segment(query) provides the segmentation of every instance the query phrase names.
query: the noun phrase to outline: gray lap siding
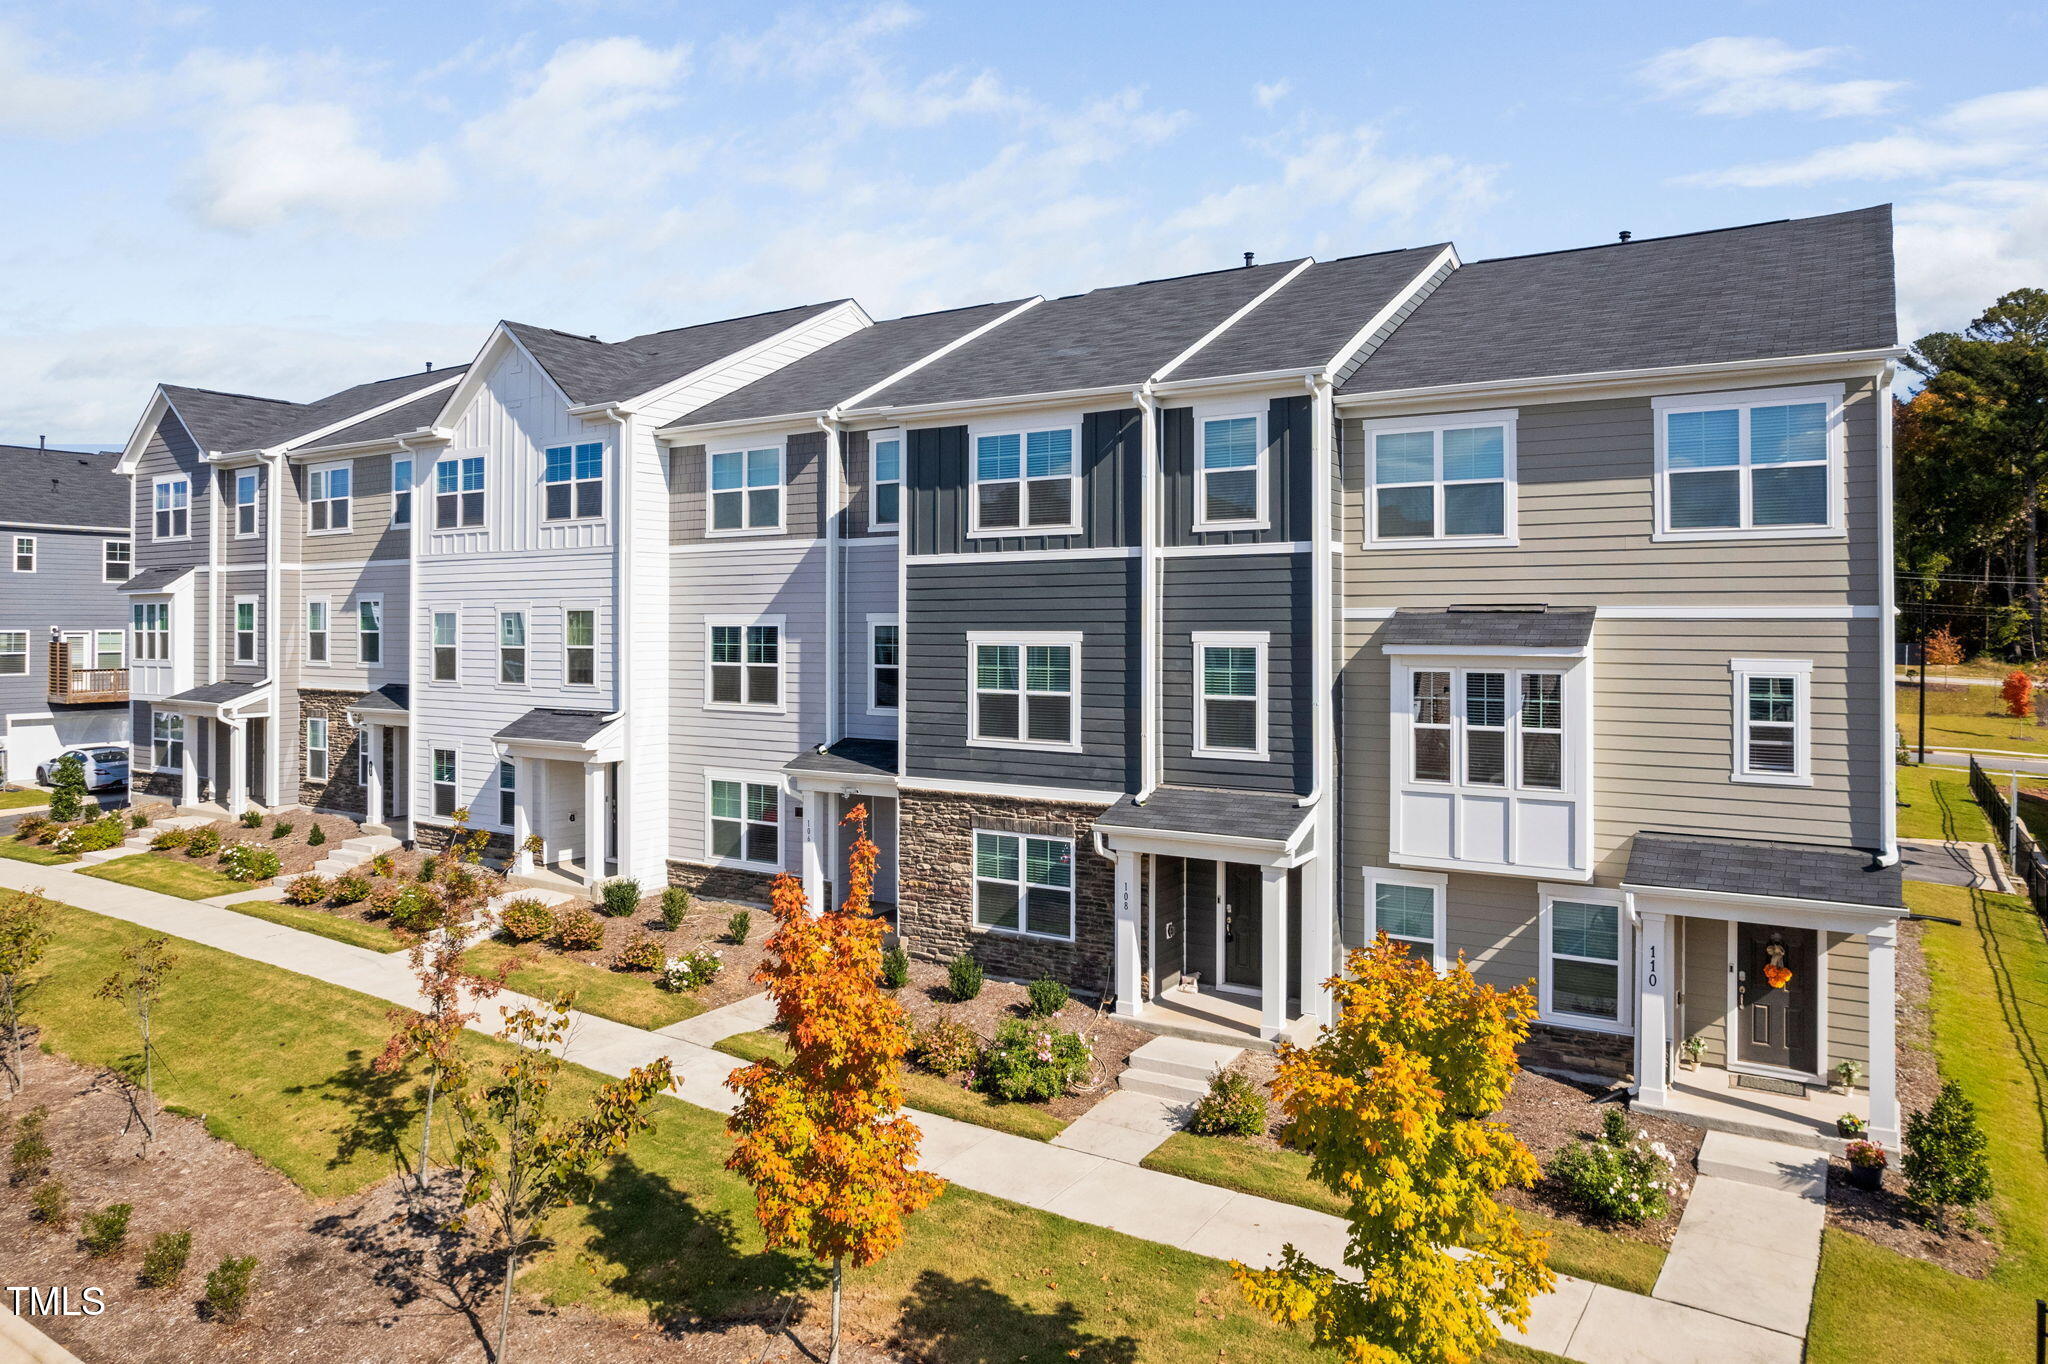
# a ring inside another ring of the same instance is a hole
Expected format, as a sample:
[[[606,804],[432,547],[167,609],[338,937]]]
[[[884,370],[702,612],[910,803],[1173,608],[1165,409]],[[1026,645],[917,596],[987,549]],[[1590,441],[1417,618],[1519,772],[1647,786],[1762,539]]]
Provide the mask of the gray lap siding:
[[[1309,555],[1232,555],[1164,560],[1163,569],[1161,695],[1163,771],[1167,783],[1304,794],[1313,787],[1313,762],[1312,591]],[[1194,757],[1199,660],[1194,657],[1193,634],[1214,631],[1269,633],[1265,678],[1268,759],[1261,761]]]

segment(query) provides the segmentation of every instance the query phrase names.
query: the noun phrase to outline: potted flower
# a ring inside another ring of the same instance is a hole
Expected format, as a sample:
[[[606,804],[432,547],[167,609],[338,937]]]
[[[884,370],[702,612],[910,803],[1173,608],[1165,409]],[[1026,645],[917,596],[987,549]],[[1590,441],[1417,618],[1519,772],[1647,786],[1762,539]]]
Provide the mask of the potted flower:
[[[1863,1066],[1854,1060],[1843,1060],[1836,1065],[1833,1072],[1837,1088],[1840,1092],[1847,1093],[1853,1092],[1863,1074]]]
[[[1847,1150],[1850,1183],[1853,1187],[1867,1191],[1875,1191],[1881,1188],[1883,1176],[1887,1163],[1887,1156],[1882,1144],[1865,1140],[1850,1141]]]
[[[1836,1121],[1838,1136],[1846,1140],[1860,1138],[1867,1132],[1867,1122],[1855,1113],[1843,1113]]]
[[[1680,1046],[1680,1061],[1682,1069],[1691,1070],[1698,1069],[1707,1050],[1707,1043],[1704,1037],[1696,1035],[1687,1038]]]

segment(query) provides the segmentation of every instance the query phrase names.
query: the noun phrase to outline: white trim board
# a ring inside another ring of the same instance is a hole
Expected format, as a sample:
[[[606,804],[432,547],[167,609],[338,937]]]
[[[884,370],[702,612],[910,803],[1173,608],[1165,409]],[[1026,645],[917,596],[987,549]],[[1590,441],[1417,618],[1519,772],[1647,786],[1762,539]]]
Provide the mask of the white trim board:
[[[1627,619],[1712,620],[1856,620],[1880,618],[1881,608],[1874,605],[1825,606],[1781,605],[1739,605],[1717,606],[1689,605],[1601,605],[1594,608],[1597,618]],[[1400,608],[1388,606],[1347,606],[1342,609],[1345,620],[1380,621],[1391,619]]]

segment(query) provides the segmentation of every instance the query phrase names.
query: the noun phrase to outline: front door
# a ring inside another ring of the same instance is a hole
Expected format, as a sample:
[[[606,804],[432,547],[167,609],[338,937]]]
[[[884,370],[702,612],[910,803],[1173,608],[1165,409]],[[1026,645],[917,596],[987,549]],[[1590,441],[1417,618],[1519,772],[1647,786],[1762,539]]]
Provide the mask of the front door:
[[[1255,988],[1260,986],[1263,939],[1262,922],[1262,880],[1260,868],[1249,864],[1225,863],[1222,868],[1223,946],[1223,984]]]
[[[261,719],[251,719],[245,723],[245,758],[244,789],[251,801],[260,805],[268,805],[263,777],[266,768],[265,749],[267,734],[267,722]]]
[[[1815,1073],[1817,1048],[1816,969],[1817,947],[1815,931],[1741,923],[1736,925],[1737,1057],[1740,1062],[1804,1073]]]

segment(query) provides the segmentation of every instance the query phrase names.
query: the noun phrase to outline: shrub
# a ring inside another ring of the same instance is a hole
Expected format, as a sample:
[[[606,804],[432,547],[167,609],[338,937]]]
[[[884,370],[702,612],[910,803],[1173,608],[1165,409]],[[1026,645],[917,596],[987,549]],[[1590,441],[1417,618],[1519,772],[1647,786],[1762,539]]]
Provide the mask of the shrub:
[[[282,839],[288,836],[295,830],[294,822],[283,820],[279,820],[273,824],[270,837],[274,840]]]
[[[1187,1126],[1189,1131],[1201,1136],[1257,1136],[1267,1131],[1268,1101],[1249,1077],[1240,1072],[1219,1068],[1212,1074],[1207,1092],[1193,1105]]]
[[[990,1092],[1012,1101],[1049,1100],[1066,1092],[1085,1077],[1092,1061],[1092,1049],[1081,1036],[1049,1024],[1012,1018],[1002,1022],[993,1041],[984,1050],[976,1074],[979,1083]]]
[[[117,1203],[82,1219],[81,1227],[82,1239],[91,1258],[108,1258],[118,1253],[124,1246],[133,1209],[130,1203]]]
[[[1968,1209],[1989,1199],[1993,1191],[1985,1137],[1974,1105],[1954,1081],[1945,1081],[1931,1107],[1908,1117],[1904,1134],[1905,1153],[1902,1162],[1909,1202],[1927,1220],[1944,1219],[1949,1208]]]
[[[29,841],[34,839],[52,824],[44,814],[30,814],[21,817],[17,822],[14,829],[14,837],[20,841]]]
[[[530,897],[519,897],[508,902],[503,906],[500,916],[501,927],[514,941],[525,942],[545,938],[555,931],[556,918],[551,908],[537,899]]]
[[[2001,690],[2007,715],[2016,718],[2032,718],[2034,710],[2033,679],[2023,670],[2015,669],[2004,678]]]
[[[242,827],[252,829],[259,828],[263,821],[263,815],[261,811],[253,807],[244,811],[240,817],[240,823]]]
[[[726,940],[733,945],[742,945],[748,940],[751,924],[751,913],[746,910],[738,910],[729,917],[726,932]]]
[[[316,822],[310,826],[306,841],[307,846],[322,846],[327,840],[326,835],[322,826]]]
[[[1027,989],[1030,1016],[1040,1018],[1049,1018],[1057,1013],[1068,1002],[1069,992],[1063,984],[1049,977],[1041,977],[1030,984]]]
[[[225,1322],[239,1321],[246,1310],[258,1264],[255,1256],[223,1257],[215,1269],[208,1275],[205,1285],[205,1301],[209,1314],[213,1319]]]
[[[371,884],[366,877],[353,873],[346,873],[335,878],[330,885],[330,899],[334,904],[345,906],[360,902],[370,894]]]
[[[391,852],[387,851],[377,854],[369,860],[369,869],[372,874],[379,877],[390,877],[395,874],[396,864],[394,856]]]
[[[900,945],[890,949],[882,956],[881,977],[883,985],[890,989],[900,989],[908,983],[909,975],[909,959],[906,951]]]
[[[658,983],[662,988],[676,992],[690,992],[709,984],[724,967],[721,955],[717,952],[699,948],[679,956],[670,958],[661,965],[661,976]]]
[[[591,950],[601,945],[604,933],[602,922],[587,908],[578,906],[557,915],[554,939],[557,946],[568,951]]]
[[[57,851],[77,853],[110,849],[120,844],[128,834],[125,824],[117,814],[111,814],[61,831],[51,843]]]
[[[611,963],[611,969],[618,971],[654,971],[663,969],[664,959],[661,944],[656,940],[644,934],[619,947]]]
[[[912,1037],[911,1056],[915,1064],[935,1075],[950,1076],[975,1070],[982,1053],[981,1041],[971,1028],[957,1021],[940,1019],[917,1031]]]
[[[439,896],[429,887],[413,883],[398,888],[392,896],[389,912],[391,921],[396,927],[415,934],[424,934],[439,926],[445,914],[445,907]]]
[[[1671,1162],[1670,1151],[1641,1132],[1631,1133],[1623,1110],[1610,1107],[1603,1115],[1603,1132],[1598,1142],[1575,1142],[1553,1156],[1547,1174],[1562,1194],[1596,1216],[1619,1222],[1639,1223],[1662,1215],[1668,1207],[1667,1176]]]
[[[284,887],[283,897],[286,903],[303,906],[316,904],[326,898],[330,890],[330,885],[326,878],[312,873],[304,873],[289,880]]]
[[[184,845],[185,856],[196,858],[208,856],[218,852],[221,844],[221,836],[218,830],[211,827],[193,829]]]
[[[251,843],[237,843],[226,850],[219,862],[220,869],[231,879],[238,881],[258,881],[276,877],[281,871],[281,862],[277,853],[263,846]]]
[[[438,866],[438,860],[435,856],[429,855],[423,858],[419,869],[414,879],[420,883],[430,882],[434,879]]]
[[[669,886],[664,889],[661,896],[661,913],[664,926],[671,931],[679,929],[692,908],[692,898],[688,890],[679,886]]]
[[[631,878],[615,878],[604,883],[601,888],[600,912],[611,917],[621,917],[633,913],[640,901],[641,893],[639,882]]]
[[[48,803],[49,818],[59,822],[68,822],[79,817],[82,809],[85,787],[83,764],[75,756],[67,754],[59,760],[51,774],[52,795]]]
[[[948,968],[948,986],[951,997],[956,1001],[965,1002],[977,997],[983,987],[984,975],[982,967],[971,955],[964,954],[950,961]]]
[[[141,1279],[148,1287],[163,1288],[174,1286],[182,1278],[189,1256],[193,1233],[188,1230],[160,1233],[152,1242],[144,1254],[141,1270]]]
[[[479,888],[479,878],[475,871],[461,864],[448,866],[440,881],[450,897],[456,899],[468,899],[476,895]]]
[[[45,1133],[47,1107],[38,1106],[24,1115],[19,1124],[16,1136],[10,1148],[10,1182],[18,1183],[46,1173],[53,1152]]]
[[[173,828],[161,831],[151,839],[150,848],[156,851],[169,851],[184,847],[191,841],[192,830],[181,828]]]
[[[32,1219],[52,1228],[62,1228],[68,1219],[69,1207],[69,1194],[64,1184],[57,1179],[47,1179],[35,1187],[30,1198]]]
[[[148,816],[139,811],[132,811],[129,817],[130,826],[132,830],[140,830],[148,826],[149,820]]]

